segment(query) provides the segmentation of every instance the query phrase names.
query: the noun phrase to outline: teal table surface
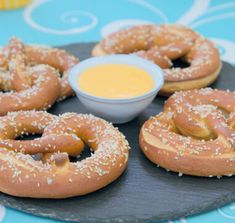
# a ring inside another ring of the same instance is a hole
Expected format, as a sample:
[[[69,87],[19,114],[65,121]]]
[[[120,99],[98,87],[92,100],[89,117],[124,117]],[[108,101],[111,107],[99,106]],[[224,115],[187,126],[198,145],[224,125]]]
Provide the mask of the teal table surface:
[[[0,26],[1,30],[0,39],[0,46],[5,45],[11,36],[16,36],[20,38],[25,42],[58,46],[78,42],[98,41],[103,37],[114,31],[131,25],[149,23],[177,23],[186,25],[194,29],[212,40],[219,47],[222,59],[235,65],[235,0],[229,0],[163,0],[82,0],[37,0],[25,8],[11,11],[0,11]],[[226,206],[210,212],[173,221],[169,221],[169,223],[199,223],[203,222],[224,223],[235,223],[235,203]],[[53,223],[59,221],[37,217],[10,209],[0,205],[0,222],[7,223],[15,222],[34,223]]]

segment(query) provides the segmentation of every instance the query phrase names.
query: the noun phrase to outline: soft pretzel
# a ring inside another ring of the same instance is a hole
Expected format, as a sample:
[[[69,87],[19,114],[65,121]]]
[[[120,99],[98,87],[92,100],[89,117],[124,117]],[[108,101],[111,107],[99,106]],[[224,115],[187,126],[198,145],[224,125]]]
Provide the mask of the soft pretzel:
[[[30,66],[35,65],[43,64],[48,65],[58,70],[63,75],[60,79],[61,86],[60,99],[64,99],[64,98],[72,95],[73,91],[68,83],[67,76],[68,70],[76,64],[78,63],[78,59],[76,57],[61,49],[54,48],[38,45],[25,45],[21,43],[23,46],[23,51],[25,59],[25,64]],[[12,53],[11,44],[7,45],[9,46],[4,47],[0,53],[0,68],[7,70]],[[19,40],[13,37],[11,41],[20,44]],[[7,82],[0,76],[0,87],[2,82]],[[30,88],[30,82],[25,82],[24,84]],[[8,77],[5,75],[5,79]]]
[[[215,80],[219,74],[221,67],[220,57],[218,51],[210,41],[200,36],[189,28],[177,25],[143,25],[139,26],[136,26],[116,32],[101,41],[92,51],[92,55],[95,56],[110,54],[125,54],[134,53],[139,56],[152,61],[157,64],[163,69],[165,76],[165,83],[160,93],[164,95],[168,95],[174,93],[175,91],[199,88],[207,86]],[[190,67],[182,68],[174,68],[172,62],[174,60],[180,58],[188,63]]]
[[[128,157],[128,143],[120,132],[110,124],[103,120],[90,115],[70,113],[66,113],[60,116],[55,116],[44,112],[28,111],[26,112],[20,112],[10,113],[6,116],[0,118],[0,191],[14,196],[40,198],[64,198],[82,195],[95,191],[107,185],[119,177],[126,168]],[[84,147],[83,142],[90,146],[94,152],[92,156],[77,162],[70,162],[68,155],[76,156],[81,153]],[[27,133],[35,133],[42,134],[42,137],[37,139],[28,141],[14,140],[16,137]],[[29,154],[35,154],[42,153],[42,161],[38,161],[32,158]]]
[[[9,115],[0,118],[0,123],[2,128],[0,128],[0,148],[3,148],[17,152],[21,152],[27,154],[33,155],[34,154],[40,153],[65,152],[72,156],[76,156],[80,154],[83,149],[84,145],[80,138],[79,138],[74,134],[69,134],[63,133],[63,134],[55,132],[50,132],[50,135],[46,131],[46,127],[52,122],[56,121],[58,117],[45,112],[36,111],[29,112],[21,112],[9,113]],[[42,134],[43,136],[34,140],[15,140],[15,138],[28,133]]]
[[[5,115],[9,112],[23,110],[41,110],[49,108],[58,98],[60,94],[61,89],[59,79],[56,70],[48,65],[37,65],[33,67],[26,67],[24,63],[25,59],[23,51],[23,45],[20,43],[12,41],[10,46],[11,48],[11,57],[10,61],[8,65],[10,78],[5,78],[3,71],[2,80],[2,85],[0,90],[9,90],[6,88],[10,88],[14,91],[0,93],[0,116]],[[30,84],[30,88],[28,87],[28,83]]]
[[[145,155],[153,162],[165,168],[173,171],[191,175],[202,176],[219,176],[226,175],[230,176],[235,174],[235,92],[216,90],[205,88],[205,89],[177,92],[167,100],[163,112],[145,122],[141,129],[140,136],[140,146]]]

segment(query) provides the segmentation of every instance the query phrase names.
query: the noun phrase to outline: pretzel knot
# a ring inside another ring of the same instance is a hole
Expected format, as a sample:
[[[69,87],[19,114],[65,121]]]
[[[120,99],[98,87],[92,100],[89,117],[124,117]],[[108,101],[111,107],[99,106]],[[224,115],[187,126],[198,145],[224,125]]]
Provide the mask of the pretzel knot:
[[[28,111],[22,112],[9,113],[9,114],[0,118],[0,191],[15,196],[41,198],[64,198],[86,194],[102,188],[113,181],[120,176],[126,167],[128,158],[128,143],[120,132],[110,124],[103,120],[90,115],[77,114],[73,113],[66,113],[60,116],[55,116],[45,112]],[[91,157],[75,162],[70,162],[69,156],[77,156],[84,150],[84,143],[91,147],[94,152]],[[42,134],[42,137],[31,140],[14,140],[18,137],[29,133]],[[35,160],[31,155],[42,154],[41,160]]]
[[[200,36],[191,29],[177,25],[143,25],[131,27],[114,33],[103,39],[93,50],[91,55],[95,56],[110,54],[128,54],[133,53],[138,56],[145,58],[159,65],[163,69],[165,77],[165,83],[160,93],[164,95],[169,95],[176,91],[199,88],[207,86],[214,81],[217,77],[221,68],[221,64],[218,51],[210,41]],[[177,59],[188,62],[189,66],[185,68],[174,67],[172,62]]]
[[[78,62],[78,59],[64,51],[59,49],[40,46],[32,45],[25,45],[19,40],[15,38],[12,38],[7,46],[0,51],[0,90],[9,91],[17,91],[11,98],[16,98],[14,102],[18,100],[20,105],[24,100],[24,96],[33,99],[29,102],[25,102],[25,107],[20,110],[38,109],[45,109],[54,103],[55,99],[62,99],[73,94],[72,90],[68,83],[67,76],[68,70]],[[33,107],[36,103],[31,107],[27,104],[33,104],[33,101],[43,100],[48,97],[48,101],[44,101],[40,106]],[[42,89],[46,92],[45,95],[41,95],[38,91],[38,89]],[[15,111],[19,110],[18,108],[8,110],[11,111]],[[40,85],[41,82],[45,82],[43,86]],[[61,72],[63,77],[59,78],[59,77]]]
[[[153,162],[165,168],[173,171],[191,175],[204,176],[219,176],[226,175],[230,176],[235,174],[235,92],[224,91],[220,90],[213,90],[209,88],[205,89],[177,92],[166,101],[163,112],[145,122],[140,133],[140,146],[145,155]]]

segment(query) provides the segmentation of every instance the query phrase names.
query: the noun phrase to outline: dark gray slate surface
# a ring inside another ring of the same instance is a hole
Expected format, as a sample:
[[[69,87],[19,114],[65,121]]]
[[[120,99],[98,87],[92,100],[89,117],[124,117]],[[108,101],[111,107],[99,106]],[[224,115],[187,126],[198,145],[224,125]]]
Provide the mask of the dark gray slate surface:
[[[130,222],[149,222],[173,219],[213,209],[235,200],[235,177],[225,177],[221,179],[213,178],[205,178],[185,176],[180,177],[175,173],[165,171],[164,169],[158,168],[144,157],[139,148],[138,141],[138,136],[140,127],[149,116],[157,114],[161,111],[164,98],[159,97],[137,118],[127,124],[117,126],[126,135],[131,147],[129,165],[127,171],[115,182],[103,189],[86,196],[63,200],[41,200],[17,198],[5,195],[0,193],[0,202],[7,206],[33,214],[43,216],[70,221],[85,222]],[[222,89],[226,89],[235,90],[235,71],[234,67],[224,62],[222,74],[218,80],[213,86]],[[71,112],[86,113],[86,109],[73,97],[53,106],[50,112],[57,114],[69,111]],[[93,44],[75,44],[73,45],[65,46],[66,49],[79,56],[81,60],[88,57]]]

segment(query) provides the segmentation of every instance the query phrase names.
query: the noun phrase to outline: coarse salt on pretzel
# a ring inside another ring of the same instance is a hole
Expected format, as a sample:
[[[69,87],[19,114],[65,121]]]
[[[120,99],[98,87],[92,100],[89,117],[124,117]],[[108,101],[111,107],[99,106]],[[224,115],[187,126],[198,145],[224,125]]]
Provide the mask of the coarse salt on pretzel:
[[[60,116],[54,116],[45,112],[27,111],[29,112],[21,112],[11,113],[4,117],[0,117],[0,191],[14,196],[40,198],[64,198],[82,195],[95,191],[107,185],[120,176],[127,166],[128,154],[128,143],[120,132],[110,124],[103,120],[90,115],[70,113],[66,113]],[[70,162],[67,154],[78,155],[83,149],[83,143],[80,142],[85,142],[94,152],[90,157],[77,162]],[[42,137],[29,142],[19,141],[13,139],[24,133],[42,133]],[[42,161],[36,161],[29,154],[43,153]],[[71,151],[72,147],[74,151]]]
[[[31,66],[35,65],[42,64],[48,65],[58,70],[62,75],[60,79],[61,86],[61,90],[59,98],[63,99],[73,94],[73,92],[68,82],[67,78],[68,70],[78,63],[78,58],[70,54],[64,50],[45,46],[39,45],[27,45],[23,44],[25,57],[25,61],[26,65],[30,65]],[[11,56],[11,50],[9,45],[3,48],[0,53],[0,68],[7,70],[9,62],[9,60]],[[20,42],[18,39],[14,38],[9,42]],[[29,87],[30,87],[30,83],[26,83]],[[1,76],[0,78],[0,86],[1,84]]]
[[[37,65],[30,67],[25,66],[25,61],[24,48],[22,43],[16,40],[12,40],[9,46],[10,50],[10,59],[8,67],[10,78],[4,79],[4,71],[2,80],[5,80],[5,83],[0,84],[1,90],[7,90],[11,89],[12,91],[0,93],[0,115],[5,115],[9,112],[23,110],[41,110],[48,109],[58,98],[60,94],[61,90],[59,79],[57,75],[57,71],[53,68],[48,65]]]
[[[116,32],[105,38],[92,50],[92,55],[95,56],[110,54],[125,54],[134,53],[139,56],[152,61],[157,64],[163,69],[165,76],[165,83],[160,93],[164,95],[168,95],[174,93],[175,91],[199,88],[207,86],[213,82],[217,77],[221,68],[221,63],[218,51],[210,41],[200,36],[189,28],[177,25],[143,25],[139,26],[136,26]],[[182,68],[174,68],[172,62],[174,60],[180,58],[188,63],[190,67]]]
[[[1,127],[0,130],[0,148],[2,147],[16,152],[20,152],[28,154],[45,153],[58,152],[56,151],[65,152],[72,156],[76,156],[80,154],[83,149],[84,145],[81,139],[72,134],[59,134],[51,132],[50,134],[44,134],[47,126],[51,123],[56,121],[57,117],[51,114],[45,112],[39,111],[38,112],[34,111],[25,111],[20,112],[14,112],[0,118]],[[15,138],[28,133],[41,134],[44,136],[33,140],[15,140]]]
[[[145,122],[140,133],[140,146],[145,155],[153,162],[165,168],[173,171],[191,175],[202,176],[220,176],[225,175],[230,176],[235,174],[235,92],[216,90],[205,88],[206,89],[177,92],[167,100],[163,112]]]

